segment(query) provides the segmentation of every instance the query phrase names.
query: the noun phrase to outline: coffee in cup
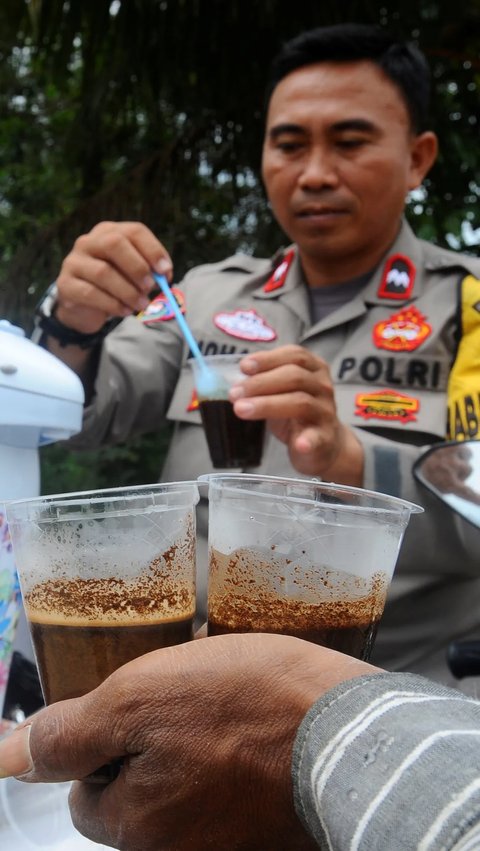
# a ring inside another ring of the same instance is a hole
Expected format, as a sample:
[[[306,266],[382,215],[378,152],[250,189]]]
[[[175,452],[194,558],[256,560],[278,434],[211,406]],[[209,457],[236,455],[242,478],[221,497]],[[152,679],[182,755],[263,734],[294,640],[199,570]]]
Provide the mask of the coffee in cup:
[[[199,500],[196,483],[183,482],[163,485],[153,485],[53,496],[9,503],[9,521],[26,614],[46,704],[81,695],[96,687],[119,666],[149,651],[192,640],[195,605],[195,504]]]
[[[356,488],[310,481],[241,474],[212,474],[199,478],[208,483],[209,521],[208,635],[238,632],[269,632],[293,635],[365,660],[370,656],[403,535],[411,513],[423,510],[407,501]]]
[[[265,433],[265,420],[243,420],[235,415],[233,405],[228,398],[229,391],[232,386],[246,377],[239,367],[240,360],[246,355],[236,354],[233,355],[215,355],[204,357],[203,361],[218,378],[206,392],[202,380],[202,369],[197,360],[189,361],[193,371],[199,405],[199,409],[212,463],[215,468],[230,468],[245,469],[258,467],[261,463]]]

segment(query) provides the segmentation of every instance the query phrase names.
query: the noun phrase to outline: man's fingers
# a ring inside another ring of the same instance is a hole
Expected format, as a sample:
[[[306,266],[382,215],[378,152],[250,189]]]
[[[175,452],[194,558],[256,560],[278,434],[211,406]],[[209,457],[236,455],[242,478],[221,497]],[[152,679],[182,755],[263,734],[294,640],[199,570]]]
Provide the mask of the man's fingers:
[[[123,756],[125,749],[121,740],[116,740],[115,735],[116,726],[110,717],[106,701],[96,699],[94,710],[89,694],[82,698],[60,702],[40,711],[7,738],[0,742],[0,776],[16,776],[25,781],[38,782],[63,781],[86,777],[97,769]]]
[[[234,411],[239,418],[247,419],[293,420],[299,422],[319,424],[331,408],[333,417],[334,410],[330,402],[334,396],[328,392],[325,399],[316,397],[302,391],[272,395],[251,397],[243,397],[234,402]]]
[[[292,344],[292,345],[281,346],[270,351],[259,351],[245,357],[241,362],[241,369],[248,375],[252,375],[267,371],[289,364],[293,364],[304,369],[311,371],[317,371],[324,363],[319,357],[301,346]]]
[[[119,776],[114,782],[106,786],[102,786],[78,781],[72,784],[69,796],[69,802],[70,812],[73,824],[79,832],[94,842],[116,847],[121,812],[125,807],[126,794],[124,778]]]
[[[120,316],[131,315],[134,310],[140,310],[140,296],[136,290],[131,300],[135,306],[133,307],[117,297],[117,293],[113,294],[102,290],[88,280],[80,278],[70,279],[68,285],[68,303],[77,308],[100,312],[106,316]],[[60,295],[59,304],[59,310],[63,305],[62,297]],[[145,299],[146,305],[149,299]]]
[[[88,253],[110,260],[117,267],[128,271],[131,279],[140,282],[151,269],[170,277],[172,270],[172,261],[167,251],[163,245],[146,226],[139,222],[103,222],[98,225],[88,234],[80,239],[89,239],[94,240],[94,248],[90,247]]]
[[[91,286],[97,289],[99,294],[104,293],[113,297],[125,306],[135,310],[142,309],[147,302],[146,296],[155,286],[153,277],[146,275],[144,280],[138,283],[127,279],[122,271],[104,260],[84,255],[74,254],[65,262],[57,282],[60,300],[64,290],[68,290],[67,298],[75,300],[75,296],[80,297],[80,301],[92,307],[91,302],[86,302],[87,294],[73,287],[77,281],[89,282]],[[141,303],[139,299],[146,300]]]
[[[318,396],[323,391],[328,389],[330,384],[328,376],[321,375],[319,371],[312,372],[294,364],[287,364],[268,371],[268,373],[259,373],[242,381],[234,386],[230,393],[230,398],[233,402],[238,398],[280,394],[301,391],[312,396]]]

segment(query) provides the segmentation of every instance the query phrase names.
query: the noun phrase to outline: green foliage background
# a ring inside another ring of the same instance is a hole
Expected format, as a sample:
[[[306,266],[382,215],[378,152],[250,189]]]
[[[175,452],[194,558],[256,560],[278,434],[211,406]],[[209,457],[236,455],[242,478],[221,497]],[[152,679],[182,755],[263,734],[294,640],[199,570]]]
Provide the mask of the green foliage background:
[[[311,26],[349,21],[377,23],[419,43],[432,65],[434,92],[431,124],[442,139],[440,158],[421,192],[409,203],[408,214],[420,236],[476,252],[480,241],[478,206],[480,183],[478,147],[480,64],[480,0],[457,5],[443,0],[364,0],[337,2],[299,0],[156,0],[1,0],[0,25],[0,315],[30,330],[32,309],[78,235],[103,219],[139,219],[151,227],[170,249],[179,278],[191,265],[244,249],[264,256],[284,240],[271,218],[258,175],[263,125],[263,89],[269,62],[283,41]],[[160,423],[158,434],[95,453],[73,453],[58,445],[42,450],[44,493],[156,480],[170,432]]]

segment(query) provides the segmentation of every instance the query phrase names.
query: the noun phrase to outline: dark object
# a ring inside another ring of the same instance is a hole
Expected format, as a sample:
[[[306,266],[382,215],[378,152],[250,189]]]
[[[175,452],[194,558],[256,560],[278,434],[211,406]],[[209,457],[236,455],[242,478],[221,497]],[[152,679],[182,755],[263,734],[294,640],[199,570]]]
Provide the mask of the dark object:
[[[85,782],[96,785],[107,785],[115,780],[119,775],[123,765],[123,758],[119,758],[103,766],[81,779]]]
[[[72,345],[77,345],[84,349],[92,348],[100,344],[105,336],[122,320],[118,317],[109,319],[97,332],[88,334],[77,331],[67,326],[54,316],[57,305],[58,290],[55,281],[48,289],[37,306],[35,312],[35,327],[31,338],[36,344],[41,343],[45,336],[51,336],[58,340],[61,346]]]
[[[49,316],[42,316],[38,323],[39,326],[46,335],[56,338],[62,347],[69,345],[76,345],[83,349],[91,348],[101,343],[106,335],[118,324],[118,320],[108,320],[97,332],[88,334],[76,331],[61,323],[53,314]]]
[[[20,720],[17,715],[21,712],[26,718],[44,706],[44,702],[36,665],[25,657],[19,651],[14,651],[12,659],[7,689],[5,697],[3,712],[4,717],[11,720]]]
[[[235,415],[232,403],[227,400],[200,400],[199,408],[213,466],[220,469],[236,468],[245,469],[259,466],[261,462],[265,430],[265,420],[243,420]]]
[[[461,679],[465,677],[480,676],[480,640],[471,640],[469,641],[455,641],[450,643],[447,652],[447,661],[451,672],[457,679]]]

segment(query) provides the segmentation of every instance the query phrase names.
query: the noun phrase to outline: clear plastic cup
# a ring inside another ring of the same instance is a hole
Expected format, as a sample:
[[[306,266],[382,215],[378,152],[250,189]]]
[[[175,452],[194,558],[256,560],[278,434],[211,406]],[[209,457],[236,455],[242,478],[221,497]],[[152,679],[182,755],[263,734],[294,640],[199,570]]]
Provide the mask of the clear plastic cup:
[[[370,491],[314,481],[247,475],[209,474],[198,479],[208,483],[209,512],[208,635],[236,632],[270,632],[294,635],[363,659],[369,657],[404,533],[411,514],[424,510],[410,502]]]
[[[26,613],[46,703],[81,695],[91,690],[122,664],[151,650],[192,640],[195,608],[195,506],[199,498],[196,482],[173,483],[48,496],[41,498],[10,502],[7,507],[10,530]]]
[[[245,354],[232,355],[215,355],[203,357],[203,361],[216,378],[205,392],[202,368],[198,361],[193,359],[188,362],[192,368],[202,422],[213,466],[218,469],[245,469],[258,467],[261,463],[265,436],[265,420],[243,420],[235,415],[232,404],[228,398],[228,392],[233,385],[246,377],[238,365]]]
[[[25,783],[12,778],[0,780],[0,848],[4,851],[64,851],[106,851],[107,846],[97,844],[85,838],[73,828],[68,805],[68,797],[71,783]]]
[[[5,697],[13,652],[13,646],[19,614],[21,609],[21,597],[14,559],[9,528],[6,516],[5,506],[0,503],[0,719],[2,716]]]

